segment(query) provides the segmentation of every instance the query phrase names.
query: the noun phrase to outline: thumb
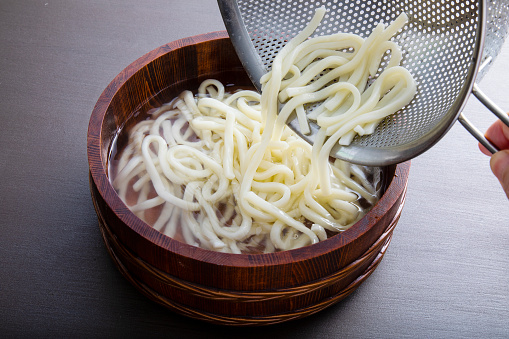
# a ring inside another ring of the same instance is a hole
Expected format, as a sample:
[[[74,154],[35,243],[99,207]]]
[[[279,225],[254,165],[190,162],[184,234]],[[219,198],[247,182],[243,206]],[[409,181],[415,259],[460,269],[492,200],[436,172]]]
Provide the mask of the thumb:
[[[509,150],[504,150],[496,153],[491,157],[490,164],[493,173],[497,177],[501,184],[508,198],[509,198]]]

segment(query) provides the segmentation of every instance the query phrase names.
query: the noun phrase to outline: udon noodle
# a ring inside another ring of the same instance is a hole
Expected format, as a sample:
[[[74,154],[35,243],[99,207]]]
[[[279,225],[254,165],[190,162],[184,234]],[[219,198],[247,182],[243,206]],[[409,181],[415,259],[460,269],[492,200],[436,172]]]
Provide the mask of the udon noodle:
[[[273,61],[271,71],[261,79],[263,85],[262,94],[247,89],[227,94],[222,83],[212,79],[202,82],[196,95],[186,90],[176,99],[151,113],[151,119],[140,122],[129,131],[129,140],[110,176],[119,195],[138,216],[166,235],[206,249],[234,253],[268,252],[292,249],[319,242],[332,234],[345,230],[358,221],[377,200],[377,179],[380,175],[379,169],[359,167],[339,160],[330,161],[329,154],[335,143],[349,144],[356,134],[370,134],[382,119],[404,107],[415,95],[415,83],[409,72],[400,66],[401,52],[398,46],[389,40],[406,22],[406,15],[402,15],[386,28],[380,24],[367,39],[345,33],[309,38],[326,12],[320,8],[308,26],[282,49]],[[308,129],[308,119],[314,120],[321,128],[316,142],[312,147],[286,126],[287,118],[295,111],[304,134]],[[380,73],[380,66],[383,55],[391,57]]]

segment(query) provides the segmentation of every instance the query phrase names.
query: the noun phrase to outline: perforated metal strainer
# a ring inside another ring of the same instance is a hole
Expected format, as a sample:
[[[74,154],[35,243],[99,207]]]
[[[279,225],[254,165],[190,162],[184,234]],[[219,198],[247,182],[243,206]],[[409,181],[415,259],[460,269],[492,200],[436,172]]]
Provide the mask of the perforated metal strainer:
[[[508,115],[493,104],[479,89],[475,82],[480,80],[498,54],[507,34],[509,23],[509,2],[501,0],[482,1],[464,0],[444,1],[418,0],[414,1],[386,0],[351,1],[347,0],[287,0],[283,1],[265,0],[217,0],[228,32],[243,65],[255,86],[260,90],[259,78],[270,69],[271,63],[278,51],[307,25],[318,7],[325,6],[328,12],[313,36],[340,32],[354,33],[366,38],[378,23],[390,24],[402,11],[408,15],[410,21],[393,39],[403,50],[402,66],[408,69],[417,82],[417,93],[412,102],[394,115],[384,120],[372,135],[355,138],[350,146],[338,146],[333,149],[331,156],[364,165],[379,166],[397,163],[413,158],[433,146],[451,127],[457,119],[484,145],[492,152],[498,150],[460,113],[472,93],[509,126]],[[297,121],[293,120],[289,125],[300,134]],[[310,135],[301,135],[310,142],[314,142],[314,132]],[[382,61],[382,69],[388,57]]]

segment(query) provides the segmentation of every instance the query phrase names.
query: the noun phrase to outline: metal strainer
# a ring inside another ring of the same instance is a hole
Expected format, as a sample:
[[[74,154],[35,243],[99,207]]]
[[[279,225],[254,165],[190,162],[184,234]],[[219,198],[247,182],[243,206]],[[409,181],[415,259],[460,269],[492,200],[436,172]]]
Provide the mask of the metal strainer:
[[[418,87],[416,95],[412,102],[394,115],[384,120],[372,135],[355,138],[350,146],[336,146],[330,154],[335,157],[363,165],[380,166],[402,162],[417,156],[431,147],[459,120],[481,143],[493,153],[497,150],[461,113],[471,92],[509,126],[508,115],[492,103],[479,89],[475,82],[481,79],[499,52],[507,34],[509,23],[509,2],[502,0],[481,1],[465,0],[438,1],[426,0],[405,1],[397,0],[286,0],[282,1],[266,0],[217,0],[227,29],[240,60],[257,89],[260,90],[259,78],[268,71],[277,52],[311,20],[316,8],[324,5],[328,12],[313,36],[341,32],[354,33],[366,38],[378,23],[390,24],[402,11],[408,15],[410,21],[393,39],[403,50],[402,66],[408,69],[415,79]],[[301,135],[296,119],[288,123],[290,127],[312,144],[315,135]],[[388,60],[388,56],[382,60],[381,69]]]

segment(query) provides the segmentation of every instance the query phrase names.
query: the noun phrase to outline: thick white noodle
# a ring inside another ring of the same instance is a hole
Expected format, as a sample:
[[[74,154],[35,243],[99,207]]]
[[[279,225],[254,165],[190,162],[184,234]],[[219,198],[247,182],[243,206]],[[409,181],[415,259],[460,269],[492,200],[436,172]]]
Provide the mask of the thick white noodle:
[[[410,73],[400,66],[402,52],[396,44],[388,40],[406,23],[406,15],[402,15],[386,28],[380,24],[367,39],[355,35],[341,33],[310,38],[326,11],[320,7],[308,26],[285,46],[274,59],[271,71],[262,78],[263,90],[261,95],[253,91],[241,90],[231,94],[226,92],[222,83],[214,79],[205,80],[200,86],[196,96],[185,90],[176,100],[151,113],[153,118],[139,123],[129,133],[129,142],[118,160],[113,182],[121,197],[143,220],[152,220],[154,229],[193,245],[222,252],[241,253],[256,251],[267,252],[292,249],[325,240],[328,234],[346,230],[363,216],[366,210],[360,207],[359,199],[373,205],[377,201],[376,174],[370,179],[363,168],[337,160],[331,163],[329,159],[330,150],[337,142],[348,144],[356,135],[372,133],[382,119],[404,107],[414,96],[416,89],[415,83]],[[321,128],[314,145],[310,146],[286,126],[287,119],[294,111],[304,132],[308,131],[308,119],[314,120]],[[315,108],[310,114],[305,113],[312,104]],[[278,113],[279,102],[285,103]]]

